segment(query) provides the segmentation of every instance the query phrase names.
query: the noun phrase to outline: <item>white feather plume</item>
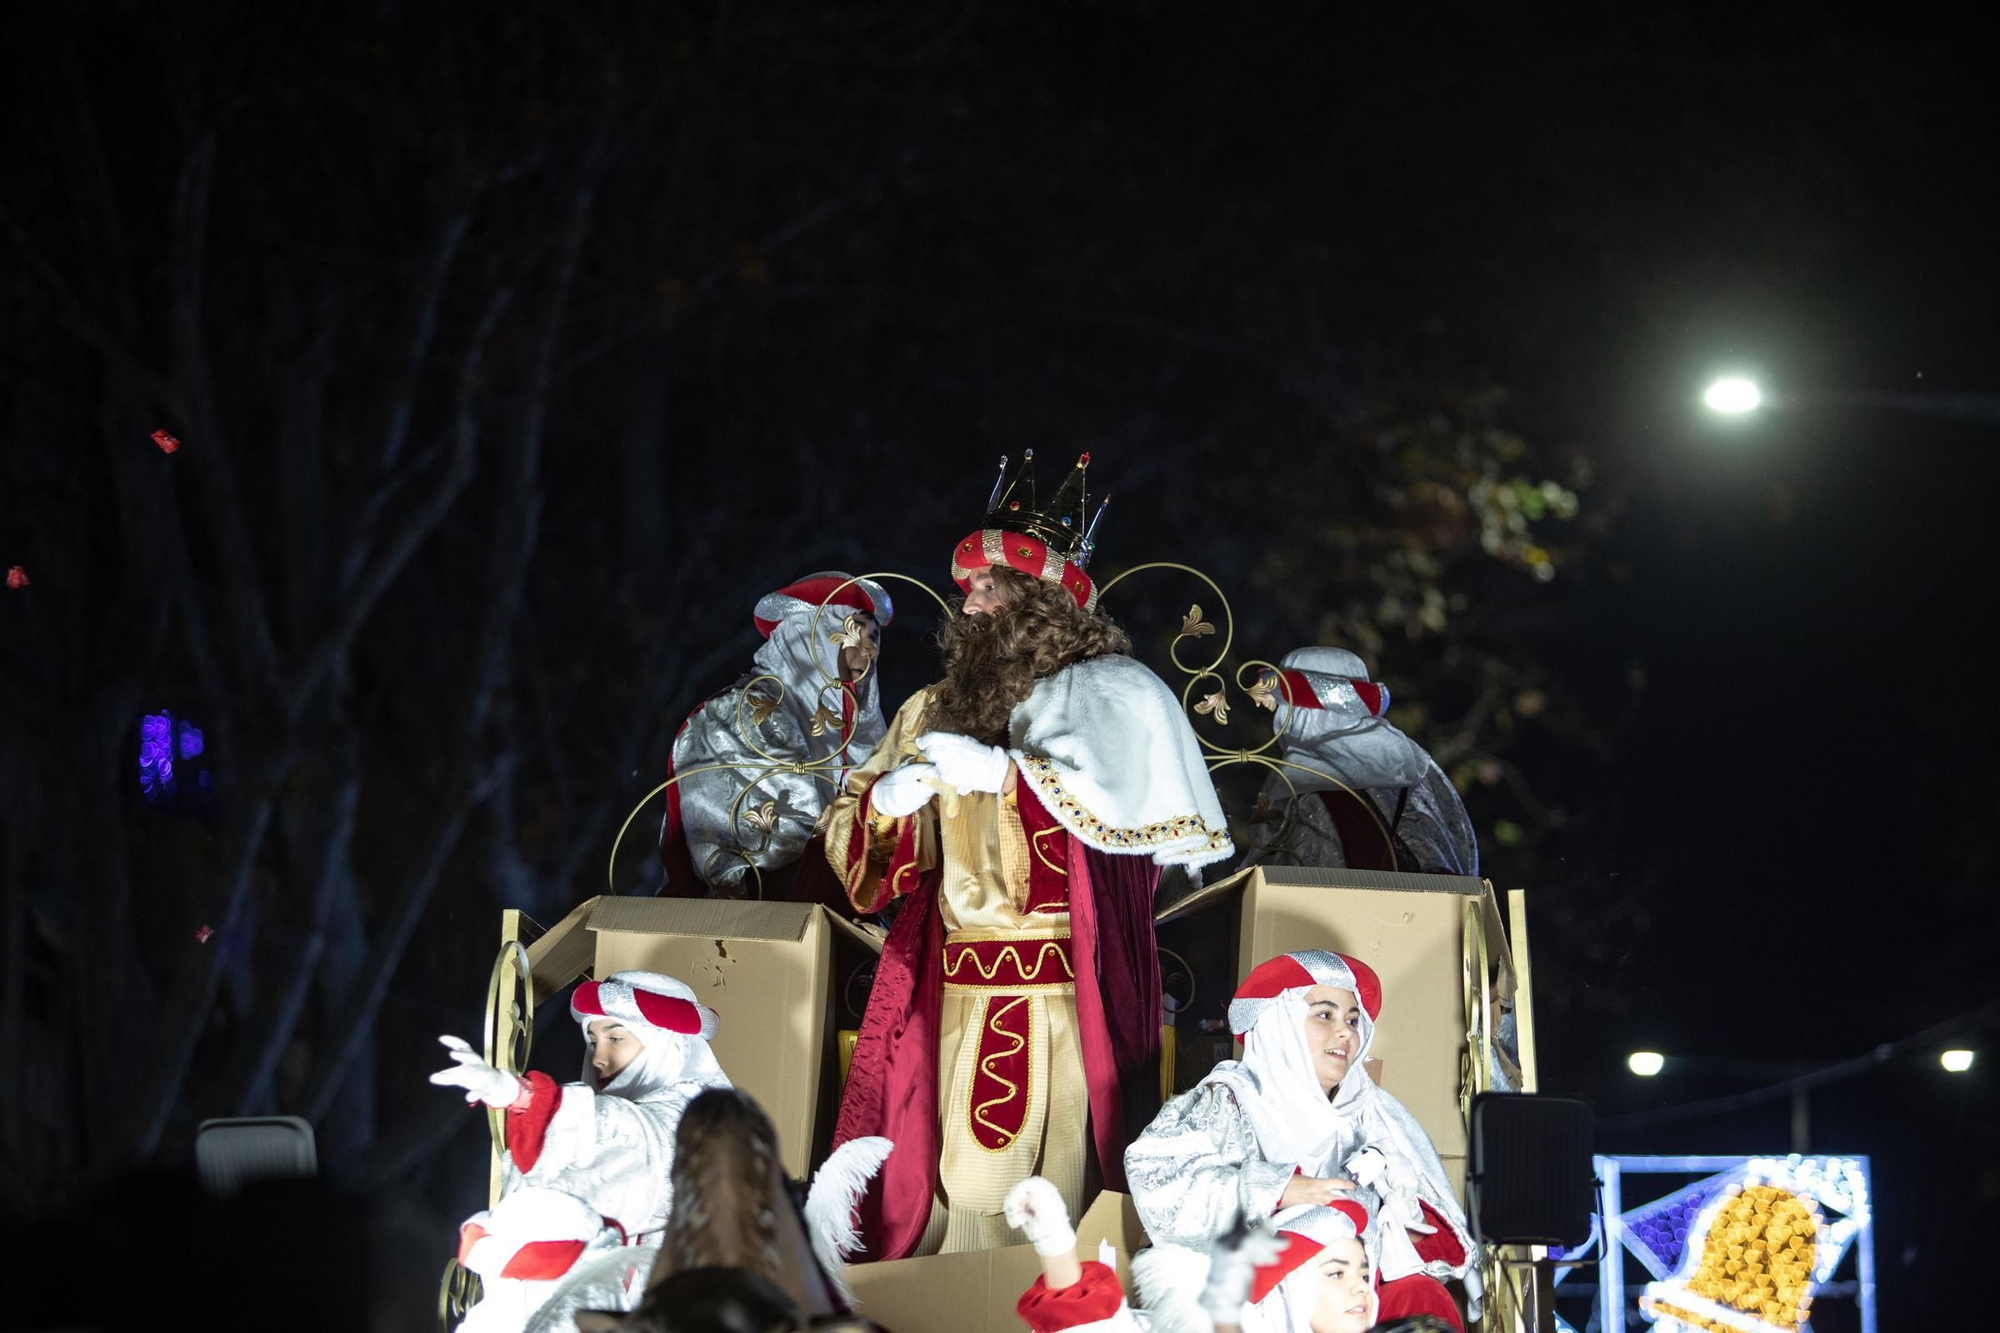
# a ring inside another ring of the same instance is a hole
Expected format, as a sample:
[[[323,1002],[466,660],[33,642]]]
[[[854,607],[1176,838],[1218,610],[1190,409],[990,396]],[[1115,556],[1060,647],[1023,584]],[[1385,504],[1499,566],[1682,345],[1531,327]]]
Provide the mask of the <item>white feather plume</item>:
[[[847,1256],[859,1250],[861,1242],[855,1222],[855,1208],[892,1149],[892,1140],[877,1136],[852,1139],[834,1151],[813,1178],[803,1209],[814,1252],[829,1279],[851,1306],[853,1298],[844,1281],[843,1270]]]
[[[1142,1308],[1151,1313],[1151,1333],[1213,1333],[1214,1323],[1200,1305],[1200,1297],[1207,1280],[1210,1263],[1208,1254],[1178,1245],[1156,1244],[1140,1252],[1132,1259],[1131,1270]]]

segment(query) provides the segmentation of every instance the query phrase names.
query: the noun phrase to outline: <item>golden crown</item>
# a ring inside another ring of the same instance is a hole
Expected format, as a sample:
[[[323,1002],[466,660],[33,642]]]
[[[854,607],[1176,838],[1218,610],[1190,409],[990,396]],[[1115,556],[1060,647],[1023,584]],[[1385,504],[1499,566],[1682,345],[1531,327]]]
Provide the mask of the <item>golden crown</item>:
[[[1081,455],[1047,507],[1037,506],[1033,465],[1034,453],[1029,449],[1010,473],[1008,457],[1001,456],[998,475],[991,494],[984,528],[1026,534],[1040,540],[1063,559],[1081,569],[1087,568],[1095,546],[1095,535],[1110,500],[1106,495],[1086,528],[1088,451]]]

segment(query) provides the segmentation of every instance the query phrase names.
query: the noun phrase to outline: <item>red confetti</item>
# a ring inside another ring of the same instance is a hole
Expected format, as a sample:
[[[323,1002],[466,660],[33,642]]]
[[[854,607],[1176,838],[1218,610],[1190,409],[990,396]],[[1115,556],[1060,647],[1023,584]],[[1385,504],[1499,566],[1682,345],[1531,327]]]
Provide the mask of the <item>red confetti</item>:
[[[24,568],[18,564],[8,570],[6,577],[6,586],[11,589],[18,589],[29,585],[30,580]]]
[[[174,436],[163,429],[153,431],[151,438],[164,454],[171,455],[181,447],[181,442]]]
[[[204,925],[195,932],[195,936],[198,942],[204,944],[212,937],[215,932],[211,926]]]

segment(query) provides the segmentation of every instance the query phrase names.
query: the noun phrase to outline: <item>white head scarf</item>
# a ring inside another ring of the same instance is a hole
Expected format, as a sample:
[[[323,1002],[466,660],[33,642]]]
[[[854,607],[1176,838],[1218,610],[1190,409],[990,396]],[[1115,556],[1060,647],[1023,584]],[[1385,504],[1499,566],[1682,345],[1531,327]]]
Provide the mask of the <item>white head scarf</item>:
[[[1355,1105],[1373,1085],[1362,1065],[1372,1042],[1380,1006],[1380,982],[1366,964],[1329,951],[1313,950],[1280,955],[1252,970],[1229,1007],[1230,1027],[1244,1039],[1243,1059],[1218,1065],[1212,1076],[1237,1085],[1237,1101],[1252,1121],[1263,1157],[1270,1161],[1299,1163],[1324,1176],[1353,1136]],[[1342,1081],[1330,1099],[1321,1087],[1306,1032],[1306,995],[1316,984],[1342,989],[1354,994],[1359,1016],[1359,1042]]]
[[[590,1023],[602,1018],[612,1018],[638,1038],[644,1048],[634,1060],[597,1091],[635,1101],[672,1089],[688,1096],[690,1087],[731,1087],[707,1041],[719,1028],[716,1012],[698,1002],[689,986],[663,974],[643,971],[621,971],[601,982],[585,982],[572,994],[571,1011],[587,1038],[582,1081],[595,1086],[587,1043]]]

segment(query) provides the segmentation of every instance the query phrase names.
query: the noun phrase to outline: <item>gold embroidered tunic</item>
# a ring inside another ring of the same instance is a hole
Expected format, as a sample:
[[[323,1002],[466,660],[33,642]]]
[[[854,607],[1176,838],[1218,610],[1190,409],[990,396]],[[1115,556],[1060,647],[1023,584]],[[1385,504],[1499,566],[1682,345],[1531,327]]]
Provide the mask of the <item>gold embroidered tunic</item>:
[[[892,721],[883,742],[833,808],[826,837],[834,865],[851,865],[847,887],[857,910],[872,911],[912,884],[884,885],[881,874],[898,837],[914,835],[919,857],[898,871],[940,869],[938,900],[944,943],[938,1070],[940,1150],[937,1193],[917,1254],[995,1248],[1019,1241],[1001,1213],[1006,1191],[1029,1175],[1040,1174],[1055,1183],[1073,1217],[1082,1212],[1088,1144],[1086,1083],[1078,1034],[1064,865],[1068,836],[1035,806],[1032,832],[1024,823],[1020,802],[1035,802],[1011,767],[1002,793],[942,794],[906,821],[874,818],[863,833],[860,794],[880,774],[914,757],[910,742],[925,732],[926,691],[907,702]],[[864,856],[848,857],[857,832],[869,840]]]

